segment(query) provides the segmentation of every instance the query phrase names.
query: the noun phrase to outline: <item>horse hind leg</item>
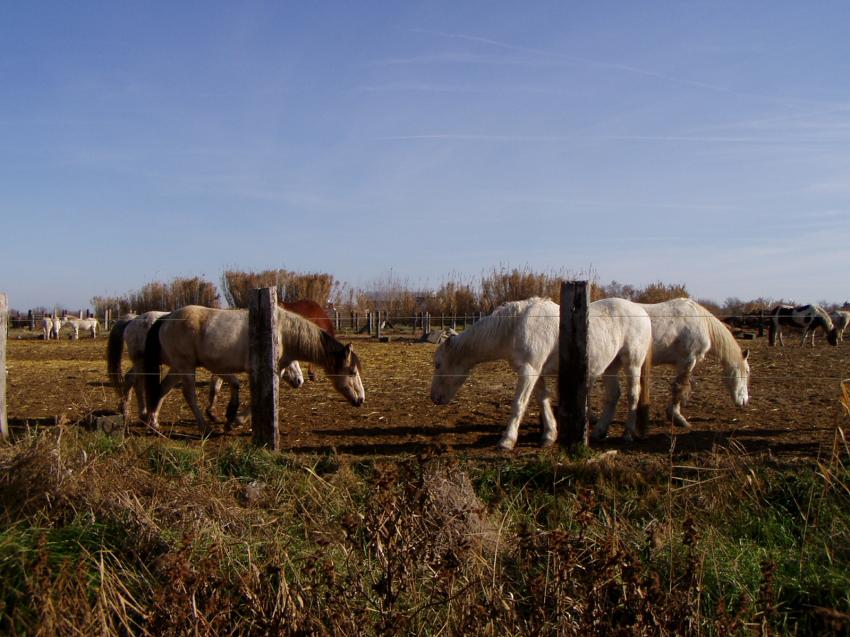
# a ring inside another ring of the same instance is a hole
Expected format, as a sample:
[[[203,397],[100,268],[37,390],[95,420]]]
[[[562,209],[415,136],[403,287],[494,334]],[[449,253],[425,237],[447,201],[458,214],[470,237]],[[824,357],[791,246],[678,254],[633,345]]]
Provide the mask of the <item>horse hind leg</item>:
[[[214,410],[216,398],[222,387],[223,383],[223,379],[220,376],[214,375],[210,377],[208,397],[208,403],[205,412],[206,417],[212,422],[219,422]]]
[[[541,444],[544,447],[549,447],[557,440],[557,422],[554,415],[551,404],[551,398],[546,383],[545,377],[541,375],[538,380],[536,386],[537,401],[539,406],[541,419],[543,427],[543,432]]]
[[[230,431],[236,426],[241,425],[244,421],[244,415],[239,413],[239,398],[240,382],[237,376],[233,375],[226,375],[221,377],[230,385],[231,393],[230,400],[227,407],[225,427],[226,431]]]
[[[203,436],[207,436],[213,431],[207,423],[202,413],[198,404],[196,390],[195,373],[193,369],[190,373],[183,374],[182,383],[182,390],[184,398],[192,411],[194,415],[199,429]]]
[[[623,438],[627,442],[645,437],[638,432],[636,425],[637,417],[637,410],[640,398],[641,381],[640,376],[641,366],[630,366],[627,371],[628,411]]]
[[[671,401],[667,408],[667,417],[675,426],[687,429],[691,428],[690,424],[680,411],[682,403],[687,404],[691,389],[691,374],[696,361],[689,361],[685,368],[680,368],[671,385]]]
[[[149,426],[154,429],[159,429],[158,415],[165,398],[168,393],[181,382],[181,377],[176,374],[173,370],[170,370],[160,384],[160,396],[153,410],[147,414],[147,421]]]
[[[605,404],[601,413],[591,433],[591,438],[597,441],[604,440],[607,436],[608,430],[616,412],[616,408],[620,395],[621,391],[619,383],[619,375],[620,363],[616,359],[603,373],[603,382],[605,389]]]
[[[518,383],[512,407],[512,414],[504,433],[499,443],[499,448],[508,451],[513,449],[518,438],[519,425],[527,408],[529,400],[534,389],[538,376],[538,371],[533,369],[531,365],[525,364],[518,374]]]

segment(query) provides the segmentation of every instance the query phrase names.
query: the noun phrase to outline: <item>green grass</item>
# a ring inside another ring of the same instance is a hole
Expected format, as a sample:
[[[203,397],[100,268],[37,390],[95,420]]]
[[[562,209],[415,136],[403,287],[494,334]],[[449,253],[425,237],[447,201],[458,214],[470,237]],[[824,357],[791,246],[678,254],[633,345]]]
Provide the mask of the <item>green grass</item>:
[[[691,468],[671,467],[667,458],[617,456],[598,461],[593,454],[544,453],[538,456],[484,460],[351,460],[331,454],[311,456],[272,453],[237,442],[195,445],[162,440],[123,440],[68,429],[59,441],[44,432],[1,449],[0,507],[0,632],[73,634],[72,626],[89,626],[91,631],[178,634],[305,632],[429,634],[442,626],[446,635],[485,632],[485,618],[494,617],[504,634],[549,634],[573,625],[575,634],[622,629],[653,634],[663,625],[681,634],[743,634],[764,623],[779,634],[821,634],[831,626],[815,610],[820,607],[850,614],[850,483],[846,452],[823,466],[799,462],[785,465],[727,453],[697,459]],[[428,490],[428,474],[469,477],[480,506],[467,509]],[[491,544],[463,534],[463,527],[480,515],[499,540]]]

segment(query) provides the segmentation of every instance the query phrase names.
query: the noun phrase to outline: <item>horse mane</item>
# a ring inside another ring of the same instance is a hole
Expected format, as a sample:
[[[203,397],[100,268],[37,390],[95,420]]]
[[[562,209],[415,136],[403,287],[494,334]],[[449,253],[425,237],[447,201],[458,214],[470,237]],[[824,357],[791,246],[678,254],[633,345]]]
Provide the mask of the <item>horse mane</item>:
[[[313,362],[322,365],[327,369],[333,370],[336,365],[335,361],[345,351],[346,346],[322,329],[312,321],[296,313],[279,307],[279,319],[289,342],[289,352],[284,344],[284,355],[291,359]],[[352,351],[356,367],[360,369],[360,361],[356,354]]]
[[[818,305],[810,305],[815,315],[820,319],[821,323],[821,327],[826,331],[830,331],[834,329],[834,326],[831,318],[828,312],[822,307]]]
[[[707,309],[695,302],[692,303],[701,311],[712,344],[712,348],[716,353],[721,362],[728,365],[740,365],[743,359],[743,355],[739,346],[734,336],[724,323],[718,319]]]

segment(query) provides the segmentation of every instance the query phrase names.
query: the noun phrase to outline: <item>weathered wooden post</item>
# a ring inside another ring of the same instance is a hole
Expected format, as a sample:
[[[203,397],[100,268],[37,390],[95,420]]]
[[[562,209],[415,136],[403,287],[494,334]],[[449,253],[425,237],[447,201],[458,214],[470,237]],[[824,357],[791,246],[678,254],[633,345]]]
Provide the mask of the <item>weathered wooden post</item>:
[[[452,313],[451,318],[451,329],[456,332],[457,324],[457,317],[455,313]]]
[[[108,332],[110,328],[111,318],[111,309],[107,307],[104,311],[104,331]]]
[[[32,309],[31,309],[29,310],[28,311],[28,320],[30,332],[35,330],[35,318]]]
[[[373,330],[373,325],[374,321],[373,316],[373,311],[367,311],[366,313],[367,331],[368,335],[372,336]]]
[[[424,333],[426,334],[430,334],[431,330],[431,317],[430,312],[426,312],[425,315],[425,324]]]
[[[258,446],[265,446],[278,451],[280,446],[278,418],[279,374],[280,343],[277,321],[277,287],[253,289],[249,294],[249,345],[252,435],[253,443]]]
[[[6,402],[6,356],[8,301],[5,293],[0,293],[0,438],[6,441],[9,437]]]
[[[587,281],[562,282],[559,329],[559,366],[558,381],[559,393],[558,418],[559,443],[563,446],[588,445],[588,414],[587,410],[588,386],[588,364],[587,341],[589,318],[589,286]]]
[[[375,325],[375,337],[380,340],[381,336],[381,331],[382,313],[379,309],[377,312],[377,319]],[[385,310],[384,315],[385,317]]]
[[[444,313],[441,313],[440,318],[440,327],[441,331],[445,331],[445,317]]]
[[[339,313],[335,308],[334,310],[334,321],[335,331],[339,333],[340,327],[340,317]]]
[[[463,330],[465,331],[467,327],[467,316],[465,313],[463,316],[463,321],[462,326],[463,324]]]

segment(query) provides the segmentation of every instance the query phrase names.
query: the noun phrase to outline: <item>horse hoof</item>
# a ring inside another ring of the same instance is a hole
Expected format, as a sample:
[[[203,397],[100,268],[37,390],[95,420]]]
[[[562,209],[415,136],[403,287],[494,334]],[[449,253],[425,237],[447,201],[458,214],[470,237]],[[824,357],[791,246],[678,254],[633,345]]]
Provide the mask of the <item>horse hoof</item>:
[[[543,438],[541,441],[541,447],[544,448],[548,448],[553,446],[555,442],[556,438]]]
[[[498,448],[503,451],[511,451],[514,449],[516,442],[508,438],[504,438],[499,441]]]
[[[220,422],[218,418],[214,413],[210,411],[205,411],[205,416],[210,420],[208,421],[216,423]]]

